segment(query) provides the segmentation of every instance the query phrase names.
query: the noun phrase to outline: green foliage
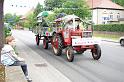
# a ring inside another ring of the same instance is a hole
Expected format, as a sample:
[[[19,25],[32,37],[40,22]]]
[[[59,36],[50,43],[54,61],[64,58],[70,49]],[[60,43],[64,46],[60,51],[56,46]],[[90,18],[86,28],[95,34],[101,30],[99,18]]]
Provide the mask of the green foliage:
[[[83,0],[70,0],[66,1],[63,5],[63,8],[57,9],[55,9],[55,13],[63,13],[63,12],[67,14],[74,14],[82,18],[83,19],[90,17],[90,11],[88,7],[85,3],[87,3]]]
[[[10,24],[12,26],[16,25],[19,21],[20,20],[20,16],[18,16],[15,14],[13,15],[9,13],[7,13],[6,15],[5,13],[4,20],[5,22]]]
[[[43,6],[39,4],[41,3],[38,3],[34,11],[34,16],[36,17],[39,13],[43,11]]]
[[[33,28],[36,23],[35,17],[34,14],[30,14],[29,16],[28,14],[27,21],[28,19],[27,24],[28,22],[27,27],[29,28]]]
[[[47,15],[49,16],[45,18],[47,20],[45,21],[52,22],[56,19],[56,14],[49,14],[51,15]]]
[[[74,14],[84,19],[84,18],[89,17],[90,17],[90,11],[88,7],[85,3],[85,0],[46,0],[44,1],[45,5],[45,8],[43,8],[43,6],[38,3],[38,4],[35,10],[34,11],[33,15],[29,15],[27,18],[27,21],[25,21],[24,26],[29,28],[31,27],[35,27],[37,21],[36,18],[39,13],[45,10],[53,10],[54,14],[51,14],[44,18],[48,25],[49,25],[49,23],[53,22],[56,18],[57,14],[62,13],[70,14]]]
[[[33,13],[31,13],[27,16],[25,21],[23,21],[23,25],[22,23],[23,27],[30,28],[34,28],[36,24],[37,20],[37,18],[36,18],[39,13],[43,11],[43,7],[44,6],[40,5],[40,3],[38,3]]]
[[[5,37],[10,36],[11,36],[11,31],[5,28],[4,29],[4,33]]]
[[[28,28],[34,28],[34,26],[36,23],[36,22],[33,17],[33,14],[29,14],[31,15],[28,15],[27,20],[26,19],[23,23],[23,27]]]
[[[12,32],[11,34],[11,30],[8,25],[4,25],[4,30],[3,28],[4,32],[4,36],[6,36],[4,37],[11,36]]]
[[[54,8],[62,8],[63,3],[67,0],[46,0],[44,1],[45,7],[44,9],[47,10],[54,10]]]
[[[114,2],[122,6],[124,6],[124,0],[111,0]]]
[[[47,9],[49,10],[53,10],[56,14],[60,13],[73,14],[74,14],[84,19],[85,18],[92,16],[90,15],[90,11],[87,5],[86,4],[85,0],[45,0],[45,6],[51,9]]]
[[[104,25],[94,25],[94,31],[102,31],[115,32],[124,32],[124,24],[106,24]]]
[[[6,15],[5,13],[4,20],[4,21],[8,23],[9,22],[9,18],[10,19],[13,17],[12,14],[8,13]]]

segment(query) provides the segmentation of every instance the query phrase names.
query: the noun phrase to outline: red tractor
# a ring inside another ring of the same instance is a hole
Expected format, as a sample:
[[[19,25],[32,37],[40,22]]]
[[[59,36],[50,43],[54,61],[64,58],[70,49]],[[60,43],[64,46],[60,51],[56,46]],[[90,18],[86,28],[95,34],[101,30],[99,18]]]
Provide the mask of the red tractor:
[[[56,30],[53,34],[53,37],[51,42],[54,54],[58,56],[60,56],[62,54],[62,50],[65,49],[65,51],[67,58],[68,61],[71,62],[74,60],[74,51],[75,51],[80,54],[81,54],[85,51],[90,49],[93,57],[96,61],[97,60],[101,57],[101,49],[98,43],[100,42],[98,40],[94,40],[92,37],[92,25],[81,20],[78,16],[72,15],[67,15],[67,16],[55,20],[56,24]]]

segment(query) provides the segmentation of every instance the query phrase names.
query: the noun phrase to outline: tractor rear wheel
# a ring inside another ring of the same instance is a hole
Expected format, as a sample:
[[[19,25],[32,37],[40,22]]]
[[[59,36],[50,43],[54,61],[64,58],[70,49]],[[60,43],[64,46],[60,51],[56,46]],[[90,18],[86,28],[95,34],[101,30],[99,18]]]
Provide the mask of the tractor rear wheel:
[[[43,47],[44,49],[48,49],[48,39],[45,37],[44,36],[43,43]]]
[[[72,47],[70,46],[66,48],[66,51],[67,59],[70,63],[71,62],[74,60],[74,52]]]
[[[61,35],[54,34],[52,41],[52,45],[53,51],[56,56],[60,56],[62,53],[62,48],[63,44],[62,46],[63,42],[62,37]]]
[[[99,45],[97,44],[95,44],[94,47],[94,49],[92,49],[92,55],[94,59],[94,60],[98,60],[101,56],[101,49]]]
[[[36,35],[36,45],[39,46],[40,40],[39,35],[40,34]]]

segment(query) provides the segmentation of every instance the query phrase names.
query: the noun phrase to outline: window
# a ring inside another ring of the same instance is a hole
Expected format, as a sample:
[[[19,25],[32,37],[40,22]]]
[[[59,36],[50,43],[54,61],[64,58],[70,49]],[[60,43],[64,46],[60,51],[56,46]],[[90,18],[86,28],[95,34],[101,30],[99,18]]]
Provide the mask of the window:
[[[105,24],[105,20],[104,22],[101,23],[104,24]]]
[[[120,18],[120,13],[117,13],[117,19]]]
[[[110,15],[110,19],[114,20],[113,19],[113,15]]]
[[[113,13],[111,12],[109,16],[110,20],[113,20]]]
[[[103,17],[103,20],[109,20],[109,17]]]

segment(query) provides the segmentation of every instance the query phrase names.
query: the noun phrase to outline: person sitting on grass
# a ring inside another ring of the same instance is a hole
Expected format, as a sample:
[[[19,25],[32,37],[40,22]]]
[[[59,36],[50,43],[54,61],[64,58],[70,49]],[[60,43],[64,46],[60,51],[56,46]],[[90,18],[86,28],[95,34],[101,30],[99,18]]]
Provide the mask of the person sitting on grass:
[[[28,73],[27,65],[24,60],[24,59],[20,57],[17,55],[16,54],[13,48],[14,46],[15,48],[14,43],[15,45],[15,38],[13,36],[10,36],[6,37],[6,43],[2,49],[1,54],[1,61],[3,65],[8,66],[21,66],[22,70],[23,70],[24,74],[25,75],[28,82],[32,82],[32,81],[30,78],[29,80]]]

